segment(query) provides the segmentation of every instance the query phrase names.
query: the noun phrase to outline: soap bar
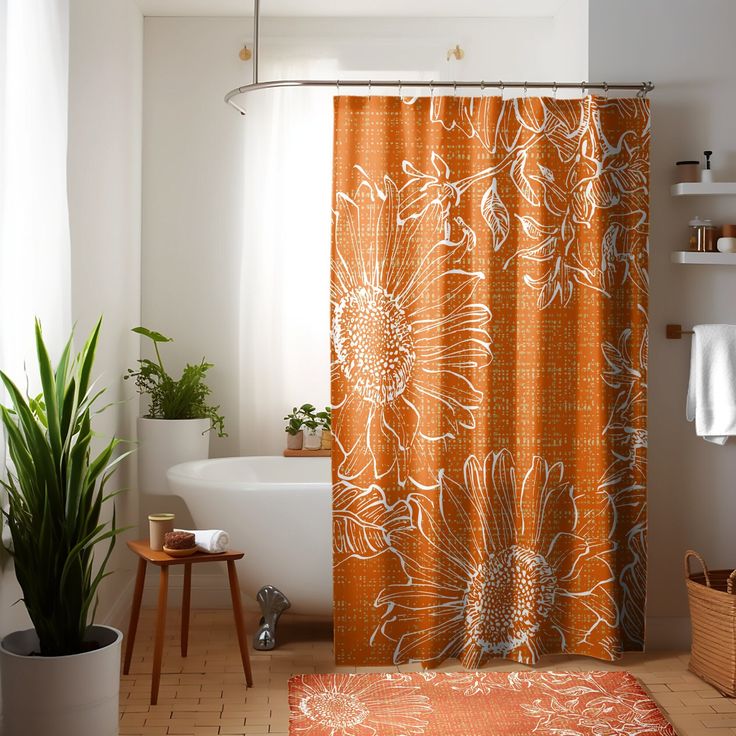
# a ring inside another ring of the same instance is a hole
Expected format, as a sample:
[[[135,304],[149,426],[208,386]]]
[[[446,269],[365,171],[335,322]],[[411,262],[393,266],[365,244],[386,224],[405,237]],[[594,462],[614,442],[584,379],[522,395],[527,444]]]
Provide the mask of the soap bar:
[[[164,546],[169,549],[188,549],[195,546],[195,538],[193,533],[180,531],[173,531],[165,534],[164,541]]]

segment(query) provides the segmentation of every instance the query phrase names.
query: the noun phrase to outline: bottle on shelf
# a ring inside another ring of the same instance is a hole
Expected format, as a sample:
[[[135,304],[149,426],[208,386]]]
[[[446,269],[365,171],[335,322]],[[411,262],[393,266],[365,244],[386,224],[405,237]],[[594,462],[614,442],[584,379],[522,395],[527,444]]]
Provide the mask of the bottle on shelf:
[[[706,161],[705,166],[701,171],[701,182],[706,183],[713,183],[713,178],[712,174],[710,157],[712,156],[713,151],[709,150],[704,151],[705,161]]]

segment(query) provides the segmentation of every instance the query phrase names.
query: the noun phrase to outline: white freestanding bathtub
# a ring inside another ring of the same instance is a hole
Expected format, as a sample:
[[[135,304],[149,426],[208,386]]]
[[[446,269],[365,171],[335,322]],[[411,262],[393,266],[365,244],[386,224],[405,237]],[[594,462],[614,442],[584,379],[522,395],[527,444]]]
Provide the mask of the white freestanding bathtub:
[[[272,585],[288,597],[291,606],[288,612],[327,618],[332,618],[332,551],[330,458],[286,458],[274,457],[237,457],[189,462],[174,466],[166,472],[170,492],[181,497],[186,503],[198,528],[223,528],[230,534],[232,548],[245,551],[245,557],[237,563],[241,589],[253,602],[262,586]]]

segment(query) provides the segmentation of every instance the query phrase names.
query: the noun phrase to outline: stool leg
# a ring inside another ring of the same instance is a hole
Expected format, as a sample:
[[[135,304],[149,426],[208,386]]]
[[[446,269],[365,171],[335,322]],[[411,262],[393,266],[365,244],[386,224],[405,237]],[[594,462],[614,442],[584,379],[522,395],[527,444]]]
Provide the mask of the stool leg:
[[[181,657],[187,657],[190,614],[191,586],[191,582],[192,566],[190,562],[184,565],[184,578],[182,600],[181,625],[181,637],[180,641],[181,647]]]
[[[249,656],[247,639],[244,625],[241,601],[241,595],[235,563],[232,559],[227,562],[229,583],[232,601],[232,605],[242,662],[246,680],[247,687],[253,687],[252,673]]]
[[[164,641],[167,609],[168,578],[169,574],[168,566],[162,565],[160,571],[160,579],[155,639],[153,667],[151,689],[151,704],[156,706],[158,695]]]
[[[123,674],[128,675],[129,673],[133,650],[137,629],[145,579],[146,562],[143,558],[139,558],[133,600],[131,608],[126,644]]]

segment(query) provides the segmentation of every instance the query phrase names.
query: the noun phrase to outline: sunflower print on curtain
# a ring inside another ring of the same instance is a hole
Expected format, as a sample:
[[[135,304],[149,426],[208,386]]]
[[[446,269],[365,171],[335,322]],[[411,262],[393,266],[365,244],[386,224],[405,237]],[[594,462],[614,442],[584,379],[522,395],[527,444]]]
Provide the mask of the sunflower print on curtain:
[[[335,102],[334,210],[331,289],[332,397],[334,410],[333,513],[336,658],[339,664],[380,665],[417,661],[432,666],[451,656],[474,669],[492,656],[532,663],[542,654],[567,652],[609,659],[643,647],[646,561],[646,452],[648,187],[649,107],[644,99],[452,97],[338,97]]]

